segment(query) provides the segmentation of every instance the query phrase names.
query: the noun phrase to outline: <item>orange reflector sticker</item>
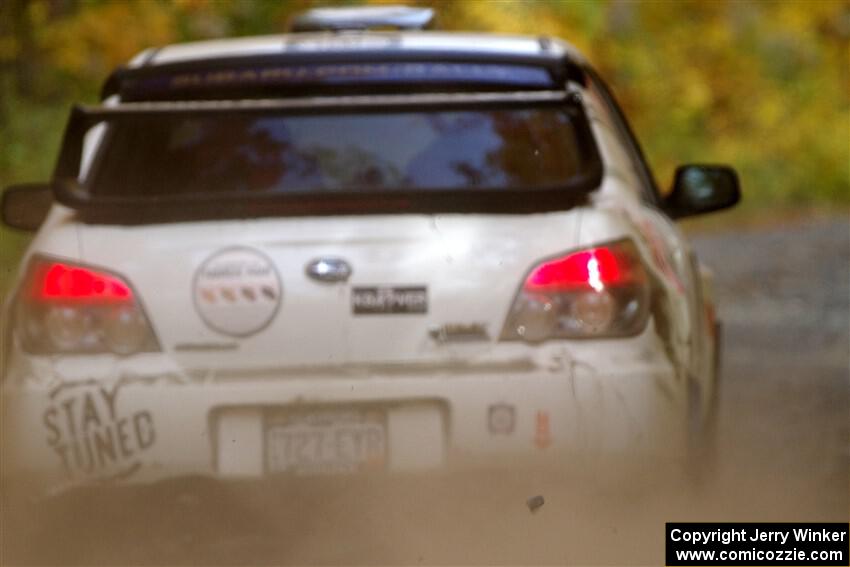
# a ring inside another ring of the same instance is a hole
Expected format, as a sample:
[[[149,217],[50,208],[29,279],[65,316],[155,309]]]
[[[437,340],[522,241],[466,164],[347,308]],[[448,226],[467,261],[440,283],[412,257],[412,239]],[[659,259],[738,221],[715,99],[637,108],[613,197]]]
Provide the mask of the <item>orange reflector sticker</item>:
[[[538,411],[536,415],[536,424],[534,444],[540,449],[544,449],[551,445],[552,441],[549,416],[548,412],[542,411]]]

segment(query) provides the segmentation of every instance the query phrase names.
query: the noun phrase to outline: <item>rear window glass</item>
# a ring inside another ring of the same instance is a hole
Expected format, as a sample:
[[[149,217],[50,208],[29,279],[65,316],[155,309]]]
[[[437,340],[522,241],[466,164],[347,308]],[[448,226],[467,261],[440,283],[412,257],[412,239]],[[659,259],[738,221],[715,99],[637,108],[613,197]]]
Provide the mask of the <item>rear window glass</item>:
[[[264,113],[187,115],[169,114],[127,118],[110,125],[87,188],[94,195],[133,196],[150,195],[252,193],[303,194],[445,190],[552,189],[565,186],[586,167],[583,152],[571,115],[563,105],[528,108],[482,109],[303,114]]]

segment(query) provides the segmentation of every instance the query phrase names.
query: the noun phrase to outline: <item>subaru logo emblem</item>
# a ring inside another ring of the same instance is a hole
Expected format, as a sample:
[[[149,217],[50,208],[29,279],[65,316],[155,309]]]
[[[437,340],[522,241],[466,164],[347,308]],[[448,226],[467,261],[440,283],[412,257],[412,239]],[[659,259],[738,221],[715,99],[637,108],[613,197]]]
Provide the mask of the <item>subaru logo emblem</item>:
[[[321,258],[309,262],[306,267],[306,274],[310,277],[316,280],[326,282],[340,282],[345,281],[350,277],[352,270],[350,266],[346,261],[336,258]]]

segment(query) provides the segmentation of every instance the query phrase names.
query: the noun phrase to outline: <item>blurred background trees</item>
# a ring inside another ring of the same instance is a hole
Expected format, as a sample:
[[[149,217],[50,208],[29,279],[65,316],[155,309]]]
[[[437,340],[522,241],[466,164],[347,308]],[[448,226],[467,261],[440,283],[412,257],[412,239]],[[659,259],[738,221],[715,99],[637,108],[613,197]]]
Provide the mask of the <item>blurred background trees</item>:
[[[745,191],[744,210],[818,206],[847,208],[850,198],[850,1],[830,0],[769,2],[745,1],[657,2],[568,0],[423,0],[409,3],[435,7],[440,29],[553,35],[568,40],[584,51],[612,86],[630,118],[663,187],[669,184],[675,164],[691,161],[732,163],[740,170]],[[290,15],[314,5],[358,3],[350,1],[333,2],[240,0],[0,0],[0,185],[48,179],[70,103],[96,101],[100,85],[110,71],[146,47],[180,41],[284,32]],[[0,231],[0,268],[9,266],[22,237]]]

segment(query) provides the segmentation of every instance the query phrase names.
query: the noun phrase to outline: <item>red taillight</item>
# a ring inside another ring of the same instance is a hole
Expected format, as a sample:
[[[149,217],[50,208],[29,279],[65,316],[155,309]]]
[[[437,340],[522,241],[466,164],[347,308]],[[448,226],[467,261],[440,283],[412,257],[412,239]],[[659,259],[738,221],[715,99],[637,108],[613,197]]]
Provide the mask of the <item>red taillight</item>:
[[[18,306],[17,332],[25,349],[38,354],[69,354],[111,352],[124,355],[142,351],[158,350],[157,342],[148,322],[130,287],[121,277],[103,270],[34,257],[25,278]]]
[[[561,291],[572,291],[589,288],[600,289],[605,287],[631,284],[643,276],[642,266],[638,265],[638,270],[633,265],[633,258],[623,250],[622,243],[579,251],[546,262],[536,267],[526,279],[525,289],[532,292]]]
[[[515,300],[502,334],[502,339],[520,339],[538,341],[554,338],[580,338],[625,336],[637,333],[644,327],[648,317],[649,292],[647,274],[632,240],[624,240],[573,252],[546,261],[534,267],[526,278]]]
[[[40,266],[34,282],[38,285],[33,290],[40,299],[50,301],[93,302],[128,302],[133,301],[132,292],[126,284],[118,278],[114,276],[84,268],[70,266],[66,264],[55,262]]]

